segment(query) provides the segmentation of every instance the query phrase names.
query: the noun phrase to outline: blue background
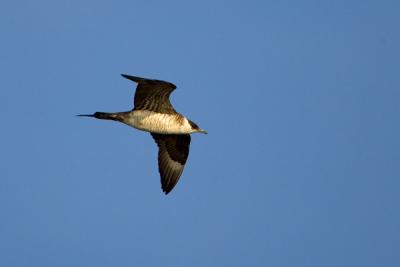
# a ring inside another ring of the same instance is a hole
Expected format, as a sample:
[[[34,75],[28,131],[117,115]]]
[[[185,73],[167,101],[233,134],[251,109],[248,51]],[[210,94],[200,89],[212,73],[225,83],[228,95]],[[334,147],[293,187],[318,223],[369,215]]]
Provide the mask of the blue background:
[[[1,1],[0,8],[0,266],[333,266],[400,266],[399,242],[400,164],[400,72],[399,1],[343,1],[89,1],[16,1]],[[113,122],[74,117],[75,114],[99,111],[123,111],[131,109],[135,84],[120,77],[120,73],[167,80],[179,86],[170,99],[176,109],[209,131],[208,135],[192,135],[191,153],[182,178],[172,193],[166,196],[161,192],[157,167],[157,148],[150,135]]]

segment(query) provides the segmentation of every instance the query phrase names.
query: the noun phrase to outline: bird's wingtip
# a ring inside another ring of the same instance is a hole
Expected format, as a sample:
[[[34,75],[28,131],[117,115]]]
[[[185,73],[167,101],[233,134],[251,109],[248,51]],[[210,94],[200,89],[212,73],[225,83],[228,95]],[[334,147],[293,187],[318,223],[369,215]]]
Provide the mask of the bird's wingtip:
[[[167,195],[173,190],[171,189],[167,190],[169,189],[167,188],[162,187],[162,190],[165,195]]]
[[[143,78],[138,77],[126,74],[121,74],[121,76],[127,79],[135,82],[138,83],[144,80]]]

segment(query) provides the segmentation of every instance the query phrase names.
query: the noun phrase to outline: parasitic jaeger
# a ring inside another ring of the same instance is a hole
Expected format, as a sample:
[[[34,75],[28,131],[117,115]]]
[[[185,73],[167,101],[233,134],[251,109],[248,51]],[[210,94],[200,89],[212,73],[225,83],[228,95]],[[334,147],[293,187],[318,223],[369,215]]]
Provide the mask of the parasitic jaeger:
[[[110,113],[102,112],[97,112],[88,115],[84,114],[78,116],[93,117],[99,119],[111,120],[118,121],[140,130],[150,132],[158,146],[158,166],[161,180],[162,190],[167,194],[172,190],[177,183],[182,173],[189,154],[189,149],[191,138],[190,133],[208,133],[197,125],[197,124],[175,111],[169,99],[170,94],[176,89],[175,85],[169,82],[159,80],[143,78],[122,74],[123,77],[137,83],[134,99],[134,107],[131,111]]]

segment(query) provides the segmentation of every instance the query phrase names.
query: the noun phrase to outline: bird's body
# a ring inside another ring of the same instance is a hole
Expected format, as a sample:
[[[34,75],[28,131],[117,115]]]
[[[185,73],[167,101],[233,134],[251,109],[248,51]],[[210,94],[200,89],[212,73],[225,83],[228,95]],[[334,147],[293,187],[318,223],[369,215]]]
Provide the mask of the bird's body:
[[[167,114],[144,110],[131,111],[124,122],[124,123],[137,129],[149,132],[163,134],[190,134],[196,132],[190,124],[188,119],[180,114]]]
[[[140,130],[150,132],[159,147],[158,162],[161,179],[162,189],[166,194],[170,192],[176,184],[181,175],[189,153],[190,137],[190,133],[207,133],[193,122],[174,110],[169,100],[169,96],[176,87],[171,83],[159,80],[148,79],[126,75],[121,76],[138,83],[136,90],[134,101],[134,109],[130,111],[110,113],[102,112],[96,112],[90,115],[77,115],[82,116],[94,117],[100,119],[113,120],[118,121]]]

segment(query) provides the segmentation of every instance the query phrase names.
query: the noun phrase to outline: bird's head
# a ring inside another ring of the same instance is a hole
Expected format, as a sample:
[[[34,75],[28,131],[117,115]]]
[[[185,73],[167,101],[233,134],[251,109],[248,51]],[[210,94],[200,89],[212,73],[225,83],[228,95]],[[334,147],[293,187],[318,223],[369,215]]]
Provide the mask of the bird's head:
[[[191,127],[194,133],[196,132],[199,133],[207,134],[207,131],[204,130],[200,128],[197,124],[190,120],[188,120]]]

